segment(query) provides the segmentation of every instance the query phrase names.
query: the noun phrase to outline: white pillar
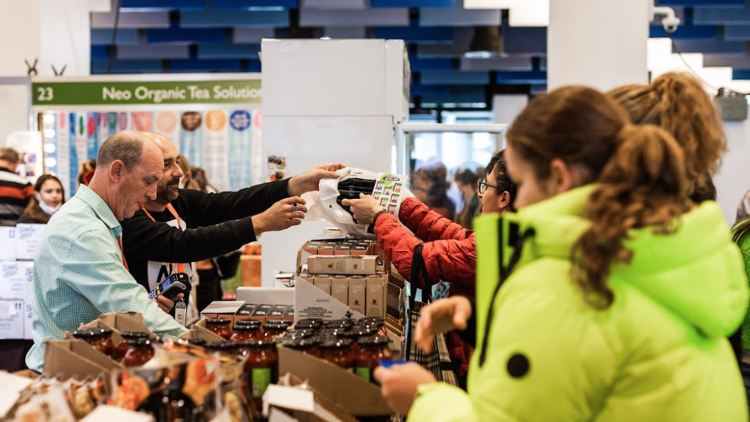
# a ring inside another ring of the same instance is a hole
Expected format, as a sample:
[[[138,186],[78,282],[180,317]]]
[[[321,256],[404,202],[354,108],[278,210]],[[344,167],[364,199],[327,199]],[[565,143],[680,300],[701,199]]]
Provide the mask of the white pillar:
[[[517,115],[521,112],[528,102],[528,95],[522,94],[515,94],[511,95],[495,95],[493,98],[493,107],[494,123],[509,124],[513,122]]]
[[[652,0],[550,0],[550,21],[548,29],[548,86],[549,90],[566,85],[586,85],[605,91],[624,84],[648,84],[647,59],[647,41],[649,34],[649,4]]]

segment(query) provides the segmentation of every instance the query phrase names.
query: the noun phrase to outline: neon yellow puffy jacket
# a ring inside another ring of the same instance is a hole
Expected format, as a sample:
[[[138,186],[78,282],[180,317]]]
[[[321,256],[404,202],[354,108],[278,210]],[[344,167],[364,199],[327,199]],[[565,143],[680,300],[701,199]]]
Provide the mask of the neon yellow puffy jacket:
[[[599,312],[584,304],[582,292],[571,280],[569,255],[573,245],[589,224],[581,215],[593,186],[586,186],[523,209],[520,213],[482,217],[475,221],[478,255],[476,316],[478,345],[469,369],[468,393],[444,384],[422,385],[409,417],[411,421],[598,421],[677,421],[681,422],[748,421],[747,406],[742,379],[726,337],[740,325],[748,305],[748,288],[740,252],[731,241],[730,234],[718,205],[709,201],[682,217],[677,233],[668,236],[652,234],[649,229],[634,230],[625,245],[635,252],[630,266],[613,266],[608,284],[616,296],[611,308]],[[499,259],[508,267],[519,238],[528,233],[516,265],[496,296],[489,334],[485,335],[487,317],[498,280]],[[483,365],[479,364],[483,341],[488,341]],[[499,249],[500,236],[505,246]]]

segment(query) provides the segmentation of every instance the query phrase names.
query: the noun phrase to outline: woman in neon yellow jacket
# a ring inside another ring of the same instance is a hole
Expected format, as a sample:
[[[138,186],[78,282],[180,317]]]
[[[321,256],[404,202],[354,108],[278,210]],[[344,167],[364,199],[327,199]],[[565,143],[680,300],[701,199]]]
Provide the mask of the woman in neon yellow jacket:
[[[658,127],[631,125],[623,110],[602,94],[589,88],[567,87],[533,99],[508,130],[506,155],[509,173],[518,186],[517,213],[482,217],[476,221],[478,259],[476,307],[459,297],[440,301],[426,308],[416,338],[421,345],[428,344],[434,332],[454,327],[465,329],[469,315],[476,315],[477,350],[469,368],[468,393],[434,381],[430,374],[414,363],[375,371],[389,404],[415,421],[748,421],[742,380],[726,337],[734,331],[743,319],[749,294],[741,257],[730,236],[718,205],[710,201],[696,206],[689,198],[683,153],[672,136]]]

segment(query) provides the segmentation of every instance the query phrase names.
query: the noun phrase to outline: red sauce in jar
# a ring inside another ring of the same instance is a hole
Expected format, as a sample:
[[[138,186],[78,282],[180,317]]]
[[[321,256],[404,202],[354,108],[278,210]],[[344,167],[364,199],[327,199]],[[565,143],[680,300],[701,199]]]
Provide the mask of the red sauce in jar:
[[[151,344],[151,339],[138,338],[138,339],[127,340],[128,348],[122,360],[123,365],[127,367],[141,366],[143,365],[154,357],[154,350]]]
[[[247,348],[247,359],[245,365],[245,372],[252,396],[257,409],[262,409],[262,397],[269,385],[278,381],[278,358],[275,343],[270,341],[250,341],[242,344]]]
[[[222,318],[215,319],[205,319],[206,328],[228,341],[232,334],[231,325],[231,320]]]

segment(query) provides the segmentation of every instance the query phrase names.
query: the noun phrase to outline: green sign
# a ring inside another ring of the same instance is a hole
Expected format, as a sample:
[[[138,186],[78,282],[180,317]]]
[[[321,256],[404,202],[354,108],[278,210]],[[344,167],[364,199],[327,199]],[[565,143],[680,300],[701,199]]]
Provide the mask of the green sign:
[[[58,106],[79,105],[149,105],[206,103],[210,104],[249,103],[261,103],[262,93],[260,80],[229,80],[225,81],[206,81],[112,82],[37,82],[32,84],[34,106],[54,105]]]

